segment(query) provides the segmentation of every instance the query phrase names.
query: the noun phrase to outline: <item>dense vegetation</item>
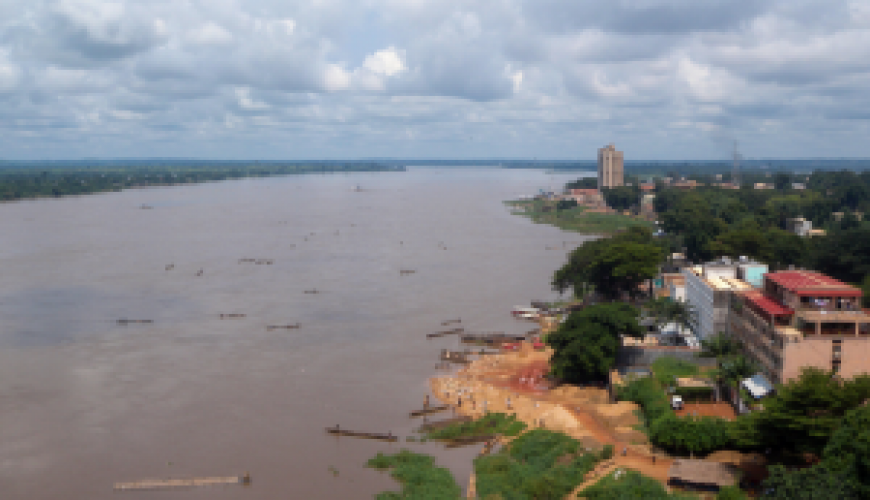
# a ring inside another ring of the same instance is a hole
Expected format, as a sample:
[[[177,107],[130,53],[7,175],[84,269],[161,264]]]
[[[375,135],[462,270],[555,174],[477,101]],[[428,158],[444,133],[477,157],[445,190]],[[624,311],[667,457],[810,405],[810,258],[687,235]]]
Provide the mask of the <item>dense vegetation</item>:
[[[446,440],[469,437],[496,435],[515,436],[522,432],[527,427],[525,423],[516,419],[515,415],[508,415],[501,413],[488,413],[488,414],[476,420],[462,423],[456,423],[443,428],[432,431],[427,434],[427,439]]]
[[[634,297],[639,294],[638,285],[655,277],[665,256],[665,251],[648,229],[636,227],[608,238],[588,241],[570,253],[567,263],[555,272],[552,282],[554,288],[561,292],[572,287],[576,296],[582,295],[584,291],[591,287],[599,294],[608,299],[618,299],[624,296]]]
[[[534,500],[562,499],[583,481],[584,477],[603,456],[584,452],[581,443],[565,434],[541,429],[537,429],[526,433],[516,439],[498,453],[477,458],[474,463],[479,498],[501,498],[505,500]]]
[[[121,190],[134,187],[159,186],[196,183],[231,179],[311,173],[343,172],[386,171],[402,170],[400,168],[371,163],[320,164],[285,164],[279,163],[212,165],[198,163],[193,165],[165,166],[127,166],[115,167],[108,165],[89,167],[40,167],[35,165],[27,168],[0,168],[0,201],[9,201],[30,198],[67,196]]]
[[[588,307],[580,311],[572,312],[556,331],[547,336],[546,341],[555,351],[550,361],[552,376],[563,381],[573,383],[584,383],[592,381],[606,381],[609,373],[615,362],[621,335],[640,337],[643,333],[637,321],[637,311],[633,306],[623,303],[608,303]]]
[[[596,483],[586,488],[578,496],[591,500],[622,500],[633,499],[656,500],[690,499],[697,498],[696,496],[677,493],[668,493],[662,484],[656,480],[643,475],[633,470],[619,470],[613,472]]]
[[[863,405],[870,397],[870,376],[859,376],[847,381],[840,381],[827,372],[807,367],[800,377],[778,387],[777,393],[766,398],[763,410],[742,416],[733,422],[710,418],[676,417],[670,407],[667,395],[662,384],[654,377],[633,380],[618,390],[618,398],[633,401],[641,406],[650,439],[656,445],[678,454],[703,454],[722,449],[739,449],[761,451],[780,461],[799,463],[807,455],[820,457],[830,453],[824,451],[850,411]],[[862,456],[870,465],[870,453]]]
[[[516,209],[515,214],[529,217],[536,223],[553,225],[564,230],[590,234],[613,234],[634,227],[652,227],[651,223],[618,213],[603,213],[591,211],[582,206],[578,206],[574,203],[562,203],[567,200],[558,201],[540,200],[519,200],[504,202]]]
[[[847,412],[839,426],[833,434],[824,449],[821,462],[808,468],[791,471],[782,466],[771,467],[771,475],[765,483],[765,498],[778,499],[855,498],[870,498],[870,407],[863,405]]]
[[[436,467],[431,456],[414,453],[406,449],[402,449],[398,454],[386,455],[379,452],[376,457],[369,460],[366,466],[380,470],[392,470],[391,476],[402,484],[402,489],[400,493],[392,492],[383,492],[376,496],[378,500],[420,499],[437,500],[453,500],[460,498],[461,490],[448,469]]]
[[[814,269],[850,283],[862,283],[870,274],[870,222],[858,220],[865,213],[870,215],[870,172],[843,172],[815,172],[808,178],[806,190],[792,190],[788,182],[780,182],[782,189],[764,190],[747,189],[731,190],[708,187],[687,191],[663,189],[657,193],[654,204],[672,250],[678,251],[684,248],[688,258],[694,261],[702,261],[724,255],[734,257],[745,255],[768,263],[772,269],[781,269],[793,265]],[[813,222],[814,227],[826,229],[826,237],[802,238],[788,231],[787,218],[803,217]]]

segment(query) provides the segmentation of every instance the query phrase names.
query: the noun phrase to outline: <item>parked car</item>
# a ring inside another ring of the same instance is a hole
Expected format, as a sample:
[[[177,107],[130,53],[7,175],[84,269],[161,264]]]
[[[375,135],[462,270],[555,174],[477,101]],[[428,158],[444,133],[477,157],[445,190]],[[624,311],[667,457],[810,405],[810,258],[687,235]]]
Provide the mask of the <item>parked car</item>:
[[[683,401],[680,395],[674,395],[671,399],[671,405],[674,410],[679,410],[683,408]]]

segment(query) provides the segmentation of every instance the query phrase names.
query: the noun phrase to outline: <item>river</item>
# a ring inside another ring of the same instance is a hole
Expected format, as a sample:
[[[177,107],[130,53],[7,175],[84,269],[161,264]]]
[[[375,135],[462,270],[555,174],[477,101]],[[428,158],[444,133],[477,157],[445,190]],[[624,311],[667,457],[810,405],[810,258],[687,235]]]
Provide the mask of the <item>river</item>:
[[[310,175],[252,179],[0,204],[0,496],[6,499],[93,499],[129,497],[171,499],[370,498],[375,492],[399,487],[388,475],[362,467],[377,451],[394,452],[402,447],[436,456],[465,488],[476,447],[449,451],[434,443],[388,443],[326,436],[326,425],[408,436],[416,424],[406,414],[421,406],[441,348],[456,347],[457,338],[426,339],[424,334],[443,329],[441,321],[460,317],[466,330],[525,332],[532,325],[510,318],[510,306],[556,297],[548,285],[552,273],[585,238],[511,215],[501,201],[549,187],[557,188],[583,174],[554,174],[536,170],[413,168],[407,172]],[[251,473],[252,485],[140,493],[113,493],[112,483],[149,478],[236,475]],[[117,324],[120,318],[153,320],[151,324]],[[300,329],[267,330],[267,325],[298,324]],[[221,319],[220,314],[245,314],[241,318]],[[272,259],[259,264],[241,259]]]

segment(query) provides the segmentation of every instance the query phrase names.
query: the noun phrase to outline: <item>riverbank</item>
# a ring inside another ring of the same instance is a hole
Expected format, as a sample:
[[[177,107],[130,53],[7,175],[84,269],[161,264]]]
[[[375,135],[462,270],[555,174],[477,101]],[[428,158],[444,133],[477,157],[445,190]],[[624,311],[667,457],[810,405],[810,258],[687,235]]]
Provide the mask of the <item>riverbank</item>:
[[[404,167],[367,163],[333,164],[329,163],[297,164],[274,162],[217,162],[213,164],[197,162],[180,164],[167,164],[151,165],[138,163],[134,165],[60,166],[34,163],[24,167],[17,166],[7,167],[0,164],[0,202],[16,201],[26,199],[51,198],[119,191],[132,188],[172,186],[246,178],[309,174],[318,173],[392,172],[405,171]]]
[[[566,385],[553,387],[544,379],[552,353],[552,349],[535,350],[531,343],[523,343],[518,351],[485,356],[473,361],[454,375],[430,378],[431,393],[441,402],[452,406],[456,414],[478,418],[489,412],[512,414],[531,429],[541,428],[563,433],[581,442],[585,449],[598,452],[610,444],[617,452],[615,457],[587,475],[582,485],[575,489],[575,494],[617,468],[632,469],[666,484],[672,459],[661,456],[655,457],[645,435],[639,430],[638,406],[630,402],[611,403],[607,390],[596,387],[582,387]],[[503,443],[512,439],[502,438]]]
[[[512,213],[530,218],[535,223],[553,225],[563,230],[588,234],[594,234],[607,236],[636,226],[652,228],[653,224],[648,221],[619,213],[611,212],[602,212],[580,206],[569,208],[559,209],[556,201],[542,200],[512,200],[503,202],[512,208]]]

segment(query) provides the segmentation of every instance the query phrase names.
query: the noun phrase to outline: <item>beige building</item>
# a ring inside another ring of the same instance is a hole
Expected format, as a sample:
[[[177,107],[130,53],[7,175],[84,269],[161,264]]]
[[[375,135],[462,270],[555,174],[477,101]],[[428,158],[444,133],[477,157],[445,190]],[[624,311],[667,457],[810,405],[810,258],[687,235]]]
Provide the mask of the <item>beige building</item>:
[[[598,150],[598,189],[616,187],[624,185],[624,165],[623,152],[615,150],[615,145],[611,144]]]
[[[845,378],[870,372],[870,316],[860,308],[862,290],[816,272],[806,271],[785,271],[765,274],[763,289],[736,293],[732,302],[731,333],[742,342],[747,355],[759,363],[768,379],[775,383],[782,383],[799,376],[802,367],[815,367],[836,372]]]

